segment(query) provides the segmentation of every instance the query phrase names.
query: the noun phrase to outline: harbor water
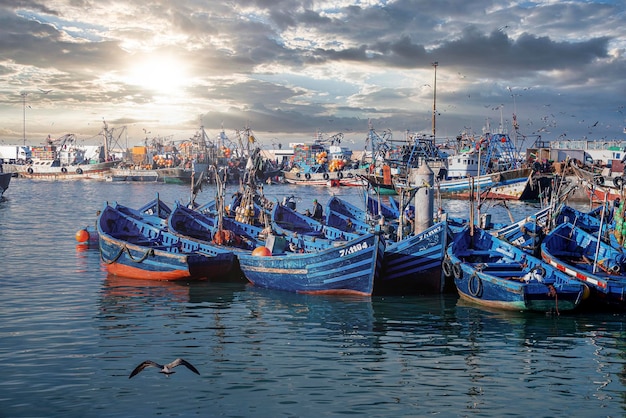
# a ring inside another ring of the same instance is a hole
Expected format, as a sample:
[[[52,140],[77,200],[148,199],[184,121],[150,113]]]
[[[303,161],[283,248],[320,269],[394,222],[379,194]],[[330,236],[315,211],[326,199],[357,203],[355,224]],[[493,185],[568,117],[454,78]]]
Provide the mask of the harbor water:
[[[354,298],[299,295],[251,287],[243,281],[212,283],[161,283],[109,277],[100,262],[97,247],[76,246],[75,232],[95,221],[96,212],[108,201],[137,207],[158,195],[167,203],[190,200],[189,187],[177,185],[80,181],[49,182],[15,178],[0,205],[0,362],[3,374],[0,383],[0,417],[116,417],[175,416],[229,417],[324,417],[347,416],[387,417],[446,416],[515,417],[626,416],[626,321],[622,313],[578,312],[559,315],[489,311],[462,303],[456,295]],[[293,194],[298,198],[298,209],[311,208],[313,197],[325,203],[332,189],[276,185],[265,187],[265,194],[275,200]],[[169,378],[150,367],[129,380],[129,373],[145,359],[166,363],[181,357],[199,369],[200,376],[181,366]],[[481,209],[499,223],[510,220],[505,207],[486,203]],[[452,215],[468,217],[468,201],[443,201],[445,209]],[[539,209],[531,204],[512,202],[507,205],[516,220]],[[360,202],[359,190],[341,187],[336,193],[354,203]],[[214,189],[208,187],[197,197],[200,204],[214,198]]]

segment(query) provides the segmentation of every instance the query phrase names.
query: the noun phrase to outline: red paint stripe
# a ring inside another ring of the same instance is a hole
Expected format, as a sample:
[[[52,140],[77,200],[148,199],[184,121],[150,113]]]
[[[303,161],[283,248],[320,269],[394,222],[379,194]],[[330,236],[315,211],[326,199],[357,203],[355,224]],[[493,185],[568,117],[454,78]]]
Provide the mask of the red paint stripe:
[[[114,263],[107,265],[108,272],[115,275],[133,279],[152,280],[164,280],[169,281],[176,280],[191,279],[191,276],[187,270],[176,270],[165,272],[148,271],[141,269]]]

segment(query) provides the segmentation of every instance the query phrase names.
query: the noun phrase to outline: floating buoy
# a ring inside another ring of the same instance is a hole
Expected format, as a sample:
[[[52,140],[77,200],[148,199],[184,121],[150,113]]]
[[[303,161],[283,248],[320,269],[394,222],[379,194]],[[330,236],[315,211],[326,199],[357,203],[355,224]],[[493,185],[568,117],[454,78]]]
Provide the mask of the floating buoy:
[[[85,229],[79,229],[81,230],[77,231],[75,236],[76,240],[77,241],[81,243],[85,243],[89,241],[90,237],[89,232]]]
[[[264,246],[263,246],[255,248],[252,252],[252,255],[255,256],[270,256],[272,255],[270,249]]]

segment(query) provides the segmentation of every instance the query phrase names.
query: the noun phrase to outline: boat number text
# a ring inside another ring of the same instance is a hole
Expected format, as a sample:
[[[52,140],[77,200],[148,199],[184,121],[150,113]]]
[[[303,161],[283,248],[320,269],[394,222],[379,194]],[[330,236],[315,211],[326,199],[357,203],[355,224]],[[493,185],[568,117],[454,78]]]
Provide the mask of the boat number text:
[[[368,243],[364,242],[352,246],[346,249],[340,249],[340,257],[343,257],[347,255],[353,254],[364,249],[368,248]]]

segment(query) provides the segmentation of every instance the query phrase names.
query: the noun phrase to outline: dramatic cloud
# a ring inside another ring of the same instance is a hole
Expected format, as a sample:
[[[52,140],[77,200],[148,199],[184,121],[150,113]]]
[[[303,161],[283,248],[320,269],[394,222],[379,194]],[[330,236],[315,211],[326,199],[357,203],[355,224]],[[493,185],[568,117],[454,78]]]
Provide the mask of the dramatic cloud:
[[[401,138],[406,130],[431,134],[433,99],[436,85],[437,138],[454,138],[460,131],[511,130],[512,114],[517,113],[521,136],[545,139],[625,139],[624,99],[626,92],[625,26],[626,8],[622,1],[529,2],[390,0],[345,1],[245,0],[236,2],[141,0],[102,2],[90,0],[0,1],[0,142],[13,143],[26,137],[29,144],[38,144],[49,134],[55,138],[69,132],[95,139],[104,122],[128,127],[129,142],[141,142],[147,130],[156,135],[187,139],[202,125],[215,135],[223,126],[228,134],[249,125],[263,143],[311,139],[317,130],[331,134],[341,131],[356,144],[362,144],[370,125],[380,131],[389,129]]]

